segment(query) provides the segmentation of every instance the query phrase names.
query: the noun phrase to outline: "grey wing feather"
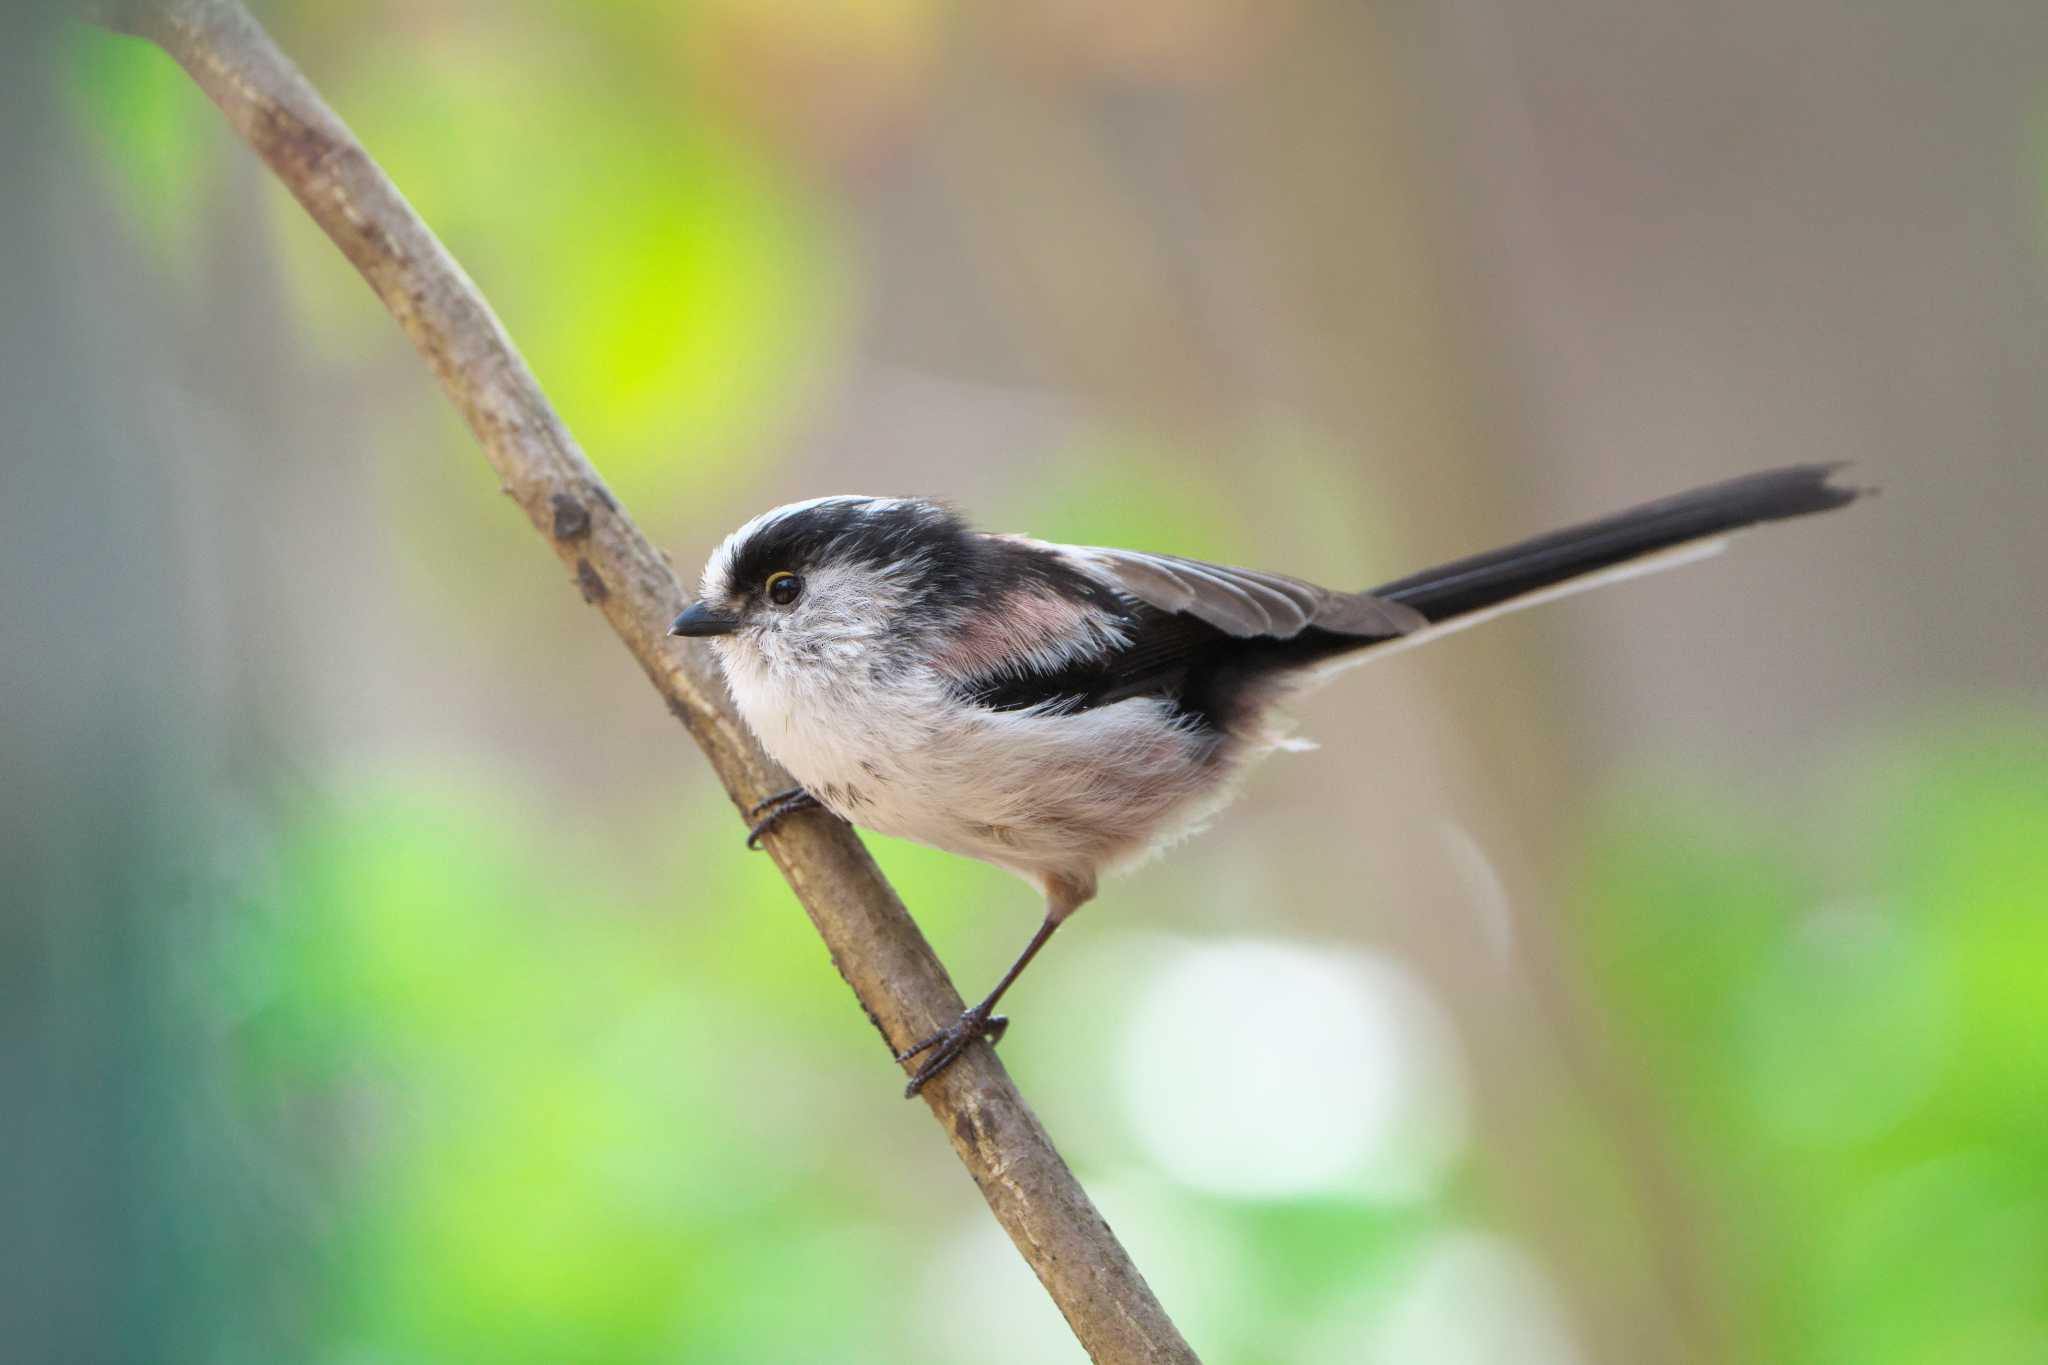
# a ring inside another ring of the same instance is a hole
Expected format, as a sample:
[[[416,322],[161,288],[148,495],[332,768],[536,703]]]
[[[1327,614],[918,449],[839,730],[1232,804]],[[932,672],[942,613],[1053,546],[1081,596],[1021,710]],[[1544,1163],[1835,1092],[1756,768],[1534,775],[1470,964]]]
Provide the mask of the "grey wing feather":
[[[1421,629],[1428,621],[1418,612],[1402,604],[1364,594],[1335,592],[1286,576],[1168,556],[1111,548],[1061,546],[1058,553],[1076,569],[1099,582],[1160,609],[1192,616],[1237,637],[1291,638],[1311,626],[1350,636],[1393,637]]]

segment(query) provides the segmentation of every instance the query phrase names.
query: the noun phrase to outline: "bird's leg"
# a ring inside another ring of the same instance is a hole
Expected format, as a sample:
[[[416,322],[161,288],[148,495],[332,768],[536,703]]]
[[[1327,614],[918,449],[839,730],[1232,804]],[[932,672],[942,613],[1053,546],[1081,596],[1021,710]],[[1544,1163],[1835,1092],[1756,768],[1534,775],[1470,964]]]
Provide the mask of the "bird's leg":
[[[929,1052],[930,1056],[906,1083],[905,1098],[914,1097],[934,1077],[946,1069],[977,1039],[986,1037],[992,1046],[1000,1040],[1008,1026],[1007,1018],[992,1014],[995,1005],[1037,954],[1066,916],[1063,910],[1051,910],[1035,934],[995,987],[977,1004],[963,1012],[957,1020],[895,1055],[900,1064]]]
[[[799,785],[771,795],[748,809],[747,818],[754,821],[745,840],[748,850],[759,850],[759,840],[787,816],[803,810],[820,807],[820,803],[809,792]]]

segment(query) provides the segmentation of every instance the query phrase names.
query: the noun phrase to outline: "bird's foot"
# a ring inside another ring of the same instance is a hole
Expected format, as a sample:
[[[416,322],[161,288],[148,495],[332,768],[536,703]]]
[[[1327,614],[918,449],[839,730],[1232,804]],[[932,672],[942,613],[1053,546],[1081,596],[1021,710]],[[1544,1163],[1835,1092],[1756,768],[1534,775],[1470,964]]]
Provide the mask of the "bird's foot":
[[[927,1083],[946,1069],[976,1040],[986,1037],[991,1046],[999,1042],[1010,1023],[1007,1017],[991,1014],[991,1004],[987,1001],[963,1012],[954,1023],[933,1033],[895,1056],[895,1060],[902,1064],[928,1052],[929,1056],[907,1083],[904,1092],[906,1099],[916,1096]]]
[[[746,814],[753,822],[746,839],[746,847],[750,850],[759,850],[759,840],[789,815],[808,809],[819,808],[821,803],[800,785],[772,795],[750,807]]]

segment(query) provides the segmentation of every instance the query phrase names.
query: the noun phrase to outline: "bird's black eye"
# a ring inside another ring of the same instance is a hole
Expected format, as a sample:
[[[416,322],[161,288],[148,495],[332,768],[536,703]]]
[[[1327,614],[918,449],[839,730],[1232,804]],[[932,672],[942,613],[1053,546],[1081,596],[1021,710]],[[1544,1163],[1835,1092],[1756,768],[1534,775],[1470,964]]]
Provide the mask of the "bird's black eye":
[[[766,594],[771,602],[780,606],[788,606],[797,600],[803,589],[803,580],[796,574],[785,571],[779,571],[770,575],[766,581]]]

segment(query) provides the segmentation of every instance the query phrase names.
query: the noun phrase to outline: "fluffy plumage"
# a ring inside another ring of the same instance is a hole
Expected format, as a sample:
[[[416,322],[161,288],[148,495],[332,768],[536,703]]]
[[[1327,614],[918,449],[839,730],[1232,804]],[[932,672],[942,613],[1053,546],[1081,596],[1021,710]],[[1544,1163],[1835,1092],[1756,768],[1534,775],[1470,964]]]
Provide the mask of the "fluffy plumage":
[[[749,623],[716,643],[739,709],[766,745],[821,803],[846,820],[1009,867],[1051,895],[1093,887],[1098,871],[1131,861],[1188,829],[1219,802],[1237,768],[1274,740],[1261,705],[1295,648],[1382,641],[1427,624],[1415,610],[1274,575],[1134,552],[1062,546],[973,532],[952,511],[924,501],[838,497],[781,507],[743,526],[710,558],[702,599]],[[804,597],[785,611],[766,603],[763,584],[778,570],[803,574]]]
[[[1132,862],[1193,829],[1225,802],[1245,764],[1280,744],[1273,703],[1343,664],[1421,641],[1499,612],[1709,552],[1739,528],[1839,507],[1857,495],[1829,483],[1829,466],[1800,466],[1729,481],[1398,580],[1368,593],[1334,591],[1283,576],[1170,556],[976,533],[951,509],[925,500],[835,496],[776,508],[734,531],[706,563],[699,605],[676,622],[677,633],[710,634],[737,706],[762,743],[820,803],[845,820],[1008,867],[1039,886],[1048,904],[1047,926],[999,988],[945,1037],[913,1089],[989,1026],[989,1008],[1057,923],[1093,895],[1099,872]],[[772,577],[798,574],[801,594],[785,603],[768,597]]]

